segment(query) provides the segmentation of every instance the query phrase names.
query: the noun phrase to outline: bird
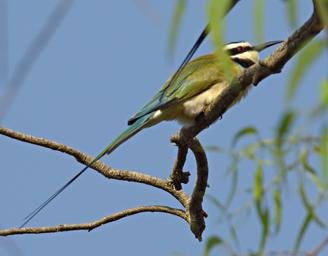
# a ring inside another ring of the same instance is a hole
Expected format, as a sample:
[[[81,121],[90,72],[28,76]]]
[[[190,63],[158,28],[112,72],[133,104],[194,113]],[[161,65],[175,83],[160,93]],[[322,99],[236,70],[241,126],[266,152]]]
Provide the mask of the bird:
[[[24,221],[20,228],[24,227],[30,221],[44,208],[97,161],[107,154],[111,153],[124,142],[142,130],[155,125],[163,121],[176,120],[185,127],[192,126],[197,118],[205,109],[219,98],[224,89],[228,87],[232,78],[238,76],[243,70],[253,65],[259,61],[259,53],[263,50],[284,41],[271,41],[254,46],[246,41],[235,41],[224,45],[223,49],[230,59],[233,76],[229,79],[224,74],[219,54],[216,50],[214,53],[201,56],[192,60],[179,70],[169,79],[164,84],[158,93],[143,107],[132,117],[128,121],[128,128],[124,131],[115,139],[89,163],[64,185],[45,201],[28,215],[24,219]],[[248,90],[244,90],[229,107],[237,103],[242,97],[246,95]]]

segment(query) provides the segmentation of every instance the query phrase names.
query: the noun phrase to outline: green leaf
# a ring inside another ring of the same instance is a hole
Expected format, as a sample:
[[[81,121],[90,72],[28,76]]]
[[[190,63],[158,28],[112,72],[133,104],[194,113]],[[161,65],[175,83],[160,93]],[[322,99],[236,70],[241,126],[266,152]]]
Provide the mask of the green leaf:
[[[240,243],[237,232],[236,228],[232,225],[230,225],[229,231],[230,235],[237,246],[240,247]]]
[[[204,256],[209,256],[211,252],[214,248],[219,246],[223,244],[225,242],[218,236],[214,235],[210,237],[209,237],[206,242],[205,247]]]
[[[305,234],[308,229],[309,225],[313,219],[312,216],[313,215],[308,214],[307,215],[304,220],[298,233],[293,250],[295,253],[298,252],[303,239]]]
[[[207,197],[214,205],[215,206],[225,215],[226,215],[230,220],[231,216],[228,211],[228,210],[218,199],[211,195],[208,195]],[[240,245],[236,228],[231,224],[230,225],[229,232],[231,237],[237,246],[239,247]]]
[[[265,20],[264,16],[265,12],[265,1],[263,0],[255,0],[254,5],[254,16],[253,14],[254,20],[253,18],[254,25],[254,29],[256,41],[261,42],[265,41],[264,40],[264,26]]]
[[[209,151],[220,153],[220,152],[224,152],[224,149],[216,145],[207,145],[209,146],[205,146],[205,149]]]
[[[324,48],[324,44],[323,40],[316,40],[309,44],[304,50],[300,52],[292,71],[290,77],[287,88],[287,100],[289,101],[293,99],[303,76],[307,70],[320,54],[323,50]]]
[[[305,170],[309,173],[313,175],[316,175],[316,171],[312,168],[308,162],[308,152],[306,149],[304,150],[300,153],[300,161],[302,164]]]
[[[280,231],[282,219],[282,206],[281,191],[277,189],[278,190],[275,190],[273,195],[274,199],[274,214],[275,232],[277,233]]]
[[[224,38],[224,17],[227,11],[231,5],[231,0],[223,0],[219,1],[215,0],[210,0],[208,6],[208,10],[209,24],[212,40],[216,48],[216,53],[220,56],[219,60],[224,74],[229,81],[233,78],[232,66],[232,62],[226,52],[223,50],[225,41]]]
[[[317,5],[318,5],[318,9],[321,20],[322,20],[326,27],[327,30],[328,28],[328,1],[316,1]]]
[[[323,185],[326,190],[328,189],[328,127],[325,127],[323,130],[321,137],[320,153],[321,157],[322,180]]]
[[[280,148],[282,147],[283,142],[285,138],[289,132],[293,123],[294,123],[295,117],[295,113],[291,111],[287,111],[282,117],[278,124],[277,128],[276,129],[276,139],[277,147]]]
[[[255,175],[254,188],[254,195],[255,201],[258,205],[259,204],[263,201],[262,200],[264,194],[263,181],[263,163],[260,161],[258,164]]]
[[[308,152],[305,148],[300,154],[299,158],[302,165],[304,169],[316,185],[320,192],[323,192],[324,189],[322,184],[319,178],[318,177],[317,173],[311,165],[309,164],[308,159]]]
[[[235,195],[237,190],[238,178],[239,177],[238,173],[238,169],[237,167],[239,162],[239,158],[238,157],[234,157],[231,166],[230,165],[232,175],[231,180],[231,188],[229,192],[225,203],[225,207],[228,208],[230,205]]]
[[[259,161],[255,175],[254,186],[254,194],[256,210],[261,223],[262,229],[261,239],[259,247],[259,253],[261,253],[264,251],[265,247],[269,234],[269,229],[270,223],[269,212],[268,208],[264,208],[263,204],[265,191],[264,192],[263,181],[263,162]]]
[[[297,5],[296,0],[287,0],[288,16],[289,23],[292,28],[296,27],[298,18],[297,7]]]
[[[228,210],[224,205],[224,204],[220,202],[220,200],[215,197],[211,195],[207,195],[207,198],[211,201],[214,206],[215,206],[221,211],[225,214],[228,214]]]
[[[305,190],[304,183],[302,182],[300,182],[299,187],[299,191],[303,204],[305,207],[309,216],[310,214],[312,218],[320,227],[325,227],[325,223],[316,215],[315,210],[315,209],[310,202],[308,198]]]
[[[321,102],[323,107],[327,108],[328,106],[328,78],[327,78],[321,83],[320,90]]]
[[[186,6],[186,0],[176,0],[176,4],[174,14],[171,23],[169,35],[168,40],[168,54],[171,56],[173,56],[175,52],[176,46],[177,37],[180,27],[182,19]]]
[[[257,135],[258,133],[257,129],[255,127],[251,126],[248,126],[238,131],[235,135],[232,140],[232,144],[231,142],[232,147],[235,147],[236,143],[243,137],[247,135]]]
[[[261,239],[259,250],[260,253],[263,253],[265,249],[266,243],[268,239],[269,235],[270,217],[269,211],[268,208],[266,208],[261,215],[262,226],[262,230]]]

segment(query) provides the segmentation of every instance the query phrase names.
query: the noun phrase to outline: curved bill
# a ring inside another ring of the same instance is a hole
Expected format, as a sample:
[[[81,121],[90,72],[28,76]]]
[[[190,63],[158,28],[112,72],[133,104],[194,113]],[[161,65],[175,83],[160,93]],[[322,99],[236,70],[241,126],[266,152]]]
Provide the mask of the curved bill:
[[[285,42],[280,40],[278,41],[271,41],[257,45],[253,47],[253,49],[259,52],[260,52],[265,49],[274,45],[279,44],[283,42]]]

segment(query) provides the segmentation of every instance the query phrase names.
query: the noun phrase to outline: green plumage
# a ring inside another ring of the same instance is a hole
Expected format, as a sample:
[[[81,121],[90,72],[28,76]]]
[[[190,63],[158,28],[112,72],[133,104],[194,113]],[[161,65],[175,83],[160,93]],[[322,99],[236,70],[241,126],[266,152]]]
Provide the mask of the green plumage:
[[[129,119],[128,124],[131,126],[126,130],[109,145],[108,150],[108,155],[122,143],[142,129],[156,124],[163,120],[153,120],[152,117],[157,110],[161,110],[169,112],[174,112],[169,114],[168,120],[177,118],[179,114],[179,106],[180,104],[205,91],[215,84],[217,84],[224,81],[224,76],[220,68],[220,64],[217,56],[213,54],[209,54],[195,59],[187,64],[177,78],[170,84],[170,81],[172,78],[165,82],[160,91],[139,111],[131,118]],[[240,68],[235,67],[235,72],[239,72]],[[166,87],[171,84],[169,88]],[[171,108],[174,111],[170,111]]]

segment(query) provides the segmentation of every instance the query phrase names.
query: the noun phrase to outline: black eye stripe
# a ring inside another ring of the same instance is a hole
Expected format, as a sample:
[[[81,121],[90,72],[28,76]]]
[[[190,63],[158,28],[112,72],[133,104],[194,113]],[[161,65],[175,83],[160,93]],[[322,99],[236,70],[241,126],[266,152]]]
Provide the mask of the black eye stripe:
[[[252,60],[248,59],[244,59],[235,58],[231,59],[238,64],[245,68],[247,68],[255,64]]]

